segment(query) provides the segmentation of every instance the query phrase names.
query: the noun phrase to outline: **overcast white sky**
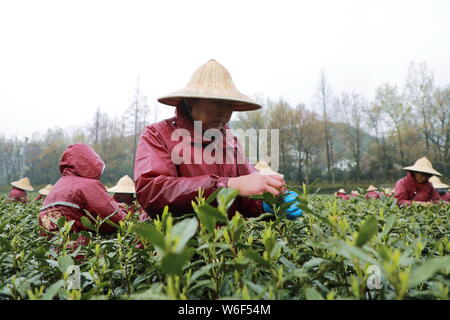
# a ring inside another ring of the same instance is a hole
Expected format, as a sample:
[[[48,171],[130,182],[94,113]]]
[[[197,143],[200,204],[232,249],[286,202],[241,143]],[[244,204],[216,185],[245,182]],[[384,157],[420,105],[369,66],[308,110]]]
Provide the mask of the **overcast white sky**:
[[[209,59],[214,58],[229,70],[238,89],[246,95],[260,94],[276,99],[282,96],[293,104],[303,102],[311,106],[320,71],[324,69],[334,92],[357,90],[370,98],[376,86],[386,81],[403,85],[409,63],[426,61],[435,74],[436,84],[450,84],[450,1],[389,0],[271,1],[167,1],[79,1],[29,1],[11,0],[0,2],[0,134],[23,136],[57,126],[68,128],[84,124],[91,119],[98,106],[112,116],[121,114],[129,105],[139,76],[141,80],[141,88],[153,109],[157,97],[184,87],[194,70]],[[171,116],[174,109],[168,106],[158,105],[158,121]]]

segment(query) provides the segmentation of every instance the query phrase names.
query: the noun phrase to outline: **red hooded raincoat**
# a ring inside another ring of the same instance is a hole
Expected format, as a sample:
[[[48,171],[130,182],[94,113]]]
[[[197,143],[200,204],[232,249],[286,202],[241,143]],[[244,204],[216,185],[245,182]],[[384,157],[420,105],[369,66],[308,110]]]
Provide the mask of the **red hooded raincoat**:
[[[62,176],[56,183],[45,200],[39,214],[39,224],[49,231],[57,230],[56,226],[48,219],[51,217],[57,220],[60,216],[65,216],[67,220],[74,220],[72,231],[77,232],[88,229],[81,223],[81,217],[86,215],[83,209],[88,211],[94,218],[98,216],[105,218],[116,212],[113,216],[109,218],[112,222],[117,223],[125,218],[126,214],[126,210],[110,197],[99,179],[102,173],[104,167],[104,163],[98,154],[89,146],[85,144],[75,144],[68,147],[64,153],[60,161],[60,171]],[[111,232],[115,228],[104,222],[99,230],[102,232]]]
[[[12,188],[8,196],[8,199],[11,200],[20,202],[25,203],[28,201],[27,195],[25,191],[16,187],[12,187]]]

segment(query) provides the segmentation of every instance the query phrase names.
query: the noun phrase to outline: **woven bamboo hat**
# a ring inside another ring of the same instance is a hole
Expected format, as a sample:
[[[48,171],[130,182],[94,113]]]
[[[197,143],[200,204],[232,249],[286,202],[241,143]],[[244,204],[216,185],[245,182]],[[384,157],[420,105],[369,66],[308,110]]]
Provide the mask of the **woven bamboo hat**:
[[[30,181],[27,176],[17,181],[11,182],[11,185],[17,188],[27,191],[34,191],[34,189],[31,185]]]
[[[120,178],[118,182],[115,186],[108,189],[107,190],[108,192],[115,193],[135,193],[135,188],[133,180],[127,175],[126,175],[121,178]]]
[[[359,197],[360,193],[356,190],[352,190],[351,193],[351,194],[356,195],[358,195]]]
[[[393,191],[391,188],[385,188],[384,191],[386,194],[391,195]]]
[[[159,102],[167,105],[176,106],[181,99],[186,98],[194,98],[213,99],[231,101],[235,103],[234,107],[234,111],[247,111],[260,109],[261,105],[254,100],[238,91],[233,82],[230,74],[227,69],[220,64],[216,60],[211,59],[196,70],[185,88],[179,90],[159,98]]]
[[[337,193],[342,193],[346,194],[346,191],[342,188],[340,189],[339,189]]]
[[[38,191],[40,195],[47,196],[49,194],[53,187],[53,185],[49,184],[47,185],[43,188]]]
[[[442,174],[433,169],[431,161],[426,158],[427,157],[423,157],[419,159],[418,159],[413,166],[405,167],[402,169],[404,170],[420,172],[438,176],[442,177]]]
[[[263,175],[278,175],[282,177],[283,177],[283,174],[281,174],[273,170],[268,164],[263,161],[259,161],[255,166],[255,170],[256,169]]]
[[[375,186],[371,185],[370,185],[367,190],[368,191],[377,191],[378,190]]]
[[[442,183],[440,179],[438,177],[434,176],[429,179],[430,184],[431,182],[433,186],[433,188],[438,189],[446,189],[450,187],[449,185]]]

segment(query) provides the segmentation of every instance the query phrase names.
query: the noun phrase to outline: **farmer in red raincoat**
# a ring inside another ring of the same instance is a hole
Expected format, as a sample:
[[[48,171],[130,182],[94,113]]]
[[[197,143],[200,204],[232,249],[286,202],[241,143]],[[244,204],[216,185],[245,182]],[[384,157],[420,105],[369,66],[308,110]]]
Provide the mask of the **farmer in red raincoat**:
[[[11,182],[12,188],[9,194],[8,195],[8,200],[13,201],[21,202],[24,203],[28,202],[26,191],[33,191],[34,189],[31,185],[30,180],[26,177],[25,177],[21,179],[20,180]]]
[[[366,199],[379,199],[380,197],[380,195],[377,190],[378,190],[375,186],[371,185],[370,185],[367,190],[367,192],[365,196]]]
[[[53,187],[53,185],[49,184],[47,186],[43,188],[38,191],[39,195],[33,200],[36,201],[45,200],[46,197],[49,193]]]
[[[60,168],[61,176],[52,189],[46,198],[40,210],[39,217],[39,223],[45,230],[52,231],[56,231],[57,227],[50,219],[58,220],[61,217],[65,217],[68,221],[73,220],[72,232],[78,232],[89,229],[82,224],[81,219],[83,216],[89,218],[84,210],[88,211],[93,218],[99,217],[104,218],[109,217],[110,221],[117,224],[126,217],[126,210],[107,194],[105,187],[101,183],[99,179],[103,172],[105,165],[103,161],[97,153],[87,144],[75,144],[69,146],[64,152],[60,161]],[[114,231],[116,229],[105,222],[100,227],[100,232],[106,233]]]
[[[335,196],[337,197],[335,198],[346,200],[350,200],[350,198],[347,194],[345,190],[342,188],[338,190]]]
[[[431,182],[435,190],[436,190],[440,197],[440,200],[446,202],[450,202],[450,192],[448,192],[449,187],[450,189],[449,185],[446,184],[441,182],[441,181],[438,177],[434,176],[429,179],[429,182]]]
[[[399,206],[411,205],[414,202],[426,207],[430,206],[435,202],[439,202],[440,198],[438,193],[435,190],[429,180],[432,175],[442,176],[440,173],[433,169],[432,164],[425,156],[415,162],[413,166],[402,168],[409,173],[403,178],[397,181],[395,188],[395,197]]]
[[[264,212],[263,201],[250,199],[249,196],[270,192],[277,196],[286,187],[282,177],[276,174],[266,175],[261,174],[244,159],[243,152],[236,139],[230,132],[228,124],[233,111],[248,111],[262,108],[257,102],[239,92],[235,86],[228,71],[215,60],[211,60],[198,68],[185,88],[158,99],[159,102],[176,107],[175,117],[148,126],[140,137],[134,169],[137,199],[144,210],[152,217],[161,214],[167,204],[171,213],[177,215],[192,212],[191,202],[195,199],[200,188],[204,190],[204,196],[207,197],[220,187],[227,187],[239,190],[240,194],[228,211],[231,217],[237,210],[243,215],[249,217],[257,216]],[[298,216],[301,210],[294,207],[291,217]],[[205,160],[204,155],[208,152],[214,159]],[[296,202],[291,200],[285,202]]]
[[[136,205],[135,188],[133,180],[127,175],[126,175],[119,179],[118,183],[113,187],[107,189],[107,191],[114,194],[113,199],[119,203],[123,203],[127,205],[128,211],[133,213],[138,212],[140,213],[139,218],[141,222],[149,219],[148,215],[145,213],[139,205]]]
[[[352,190],[349,196],[349,198],[357,198],[361,196],[359,192],[356,190]]]

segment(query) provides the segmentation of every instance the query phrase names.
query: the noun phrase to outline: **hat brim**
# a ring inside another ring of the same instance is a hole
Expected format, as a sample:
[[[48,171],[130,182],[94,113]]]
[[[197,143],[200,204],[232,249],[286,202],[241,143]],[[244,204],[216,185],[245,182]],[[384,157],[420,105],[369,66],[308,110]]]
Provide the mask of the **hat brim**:
[[[432,184],[433,186],[433,188],[438,189],[448,189],[450,186],[442,183],[440,184]]]
[[[437,176],[442,177],[442,174],[433,169],[422,168],[414,166],[410,166],[408,167],[404,167],[403,170],[412,171],[418,172],[425,173],[432,175],[436,175]]]
[[[126,189],[122,189],[122,188],[115,186],[117,187],[114,187],[107,189],[107,192],[114,193],[121,193],[134,194],[135,192],[135,190]]]
[[[11,185],[17,188],[27,191],[34,191],[34,188],[26,186],[19,184],[16,182],[11,182]]]
[[[158,98],[158,102],[171,106],[177,106],[181,99],[188,98],[208,99],[219,100],[231,101],[236,103],[233,111],[251,111],[260,109],[262,106],[256,103],[249,100],[244,99],[234,98],[223,96],[218,96],[195,94],[184,94],[182,95],[168,95]]]

